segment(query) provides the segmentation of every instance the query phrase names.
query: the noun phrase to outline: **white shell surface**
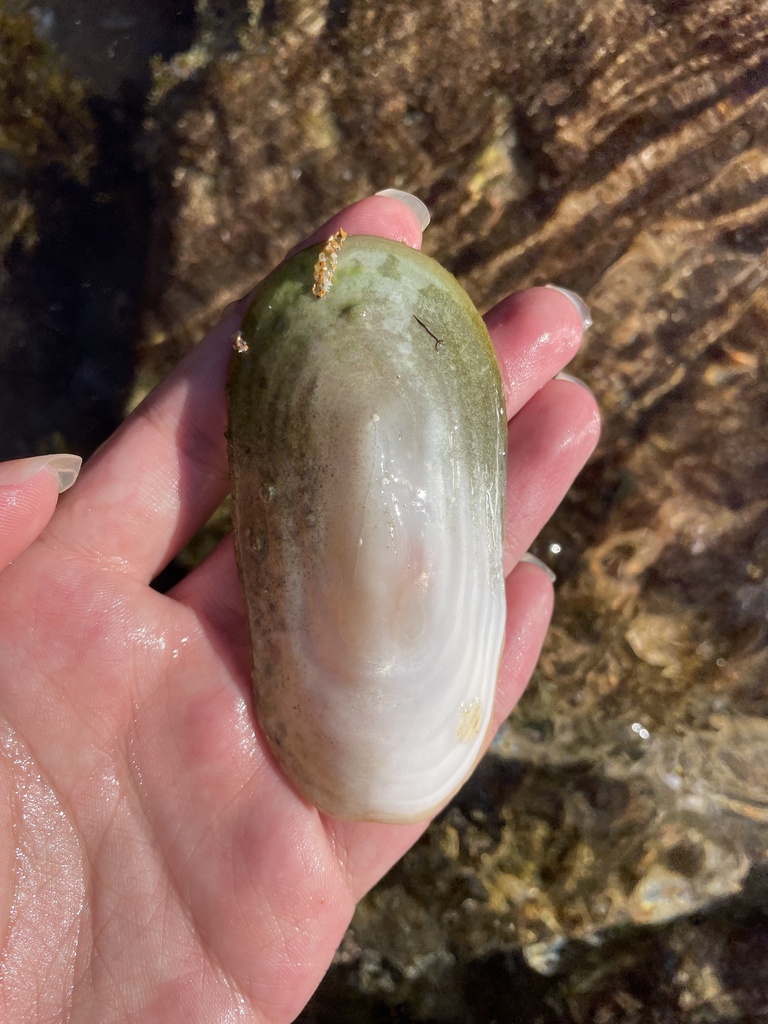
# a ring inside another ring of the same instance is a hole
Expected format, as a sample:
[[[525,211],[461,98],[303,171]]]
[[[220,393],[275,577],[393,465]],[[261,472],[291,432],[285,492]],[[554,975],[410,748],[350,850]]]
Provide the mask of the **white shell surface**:
[[[331,289],[321,300],[311,294],[313,253],[300,254],[265,281],[243,324],[244,349],[232,356],[230,428],[236,546],[253,644],[256,705],[262,728],[279,762],[301,793],[323,811],[344,819],[415,822],[435,811],[459,788],[477,762],[489,729],[505,624],[502,533],[505,474],[506,420],[499,372],[483,322],[456,281],[435,262],[399,243],[350,237],[341,250]]]

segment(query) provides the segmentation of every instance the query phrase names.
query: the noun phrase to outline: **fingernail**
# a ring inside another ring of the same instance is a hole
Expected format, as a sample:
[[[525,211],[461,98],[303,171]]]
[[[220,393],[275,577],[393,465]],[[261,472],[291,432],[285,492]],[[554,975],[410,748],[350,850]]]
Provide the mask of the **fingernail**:
[[[376,195],[389,197],[397,200],[409,208],[416,216],[420,224],[422,231],[426,229],[430,222],[431,216],[427,207],[419,198],[412,194],[401,190],[389,188],[377,192]]]
[[[542,570],[548,577],[551,583],[555,584],[557,577],[550,567],[537,557],[529,552],[527,552],[520,557],[520,562],[526,562],[535,566]]]
[[[561,372],[557,373],[553,379],[557,379],[569,382],[578,385],[591,395],[593,394],[592,389],[582,380],[562,370]]]
[[[584,331],[592,326],[593,322],[590,310],[585,301],[575,292],[568,289],[551,284],[547,284],[546,287],[559,292],[569,299],[575,307],[581,318]]]
[[[0,486],[12,486],[24,483],[41,471],[46,470],[55,474],[58,482],[58,492],[62,493],[71,487],[77,479],[82,463],[82,457],[70,454],[53,454],[42,456],[16,460],[0,463]]]

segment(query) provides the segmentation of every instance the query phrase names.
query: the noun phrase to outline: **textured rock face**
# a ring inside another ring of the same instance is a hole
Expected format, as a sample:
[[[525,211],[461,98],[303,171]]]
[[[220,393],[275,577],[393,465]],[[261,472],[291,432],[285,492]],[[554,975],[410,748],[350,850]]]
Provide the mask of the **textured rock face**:
[[[765,949],[768,932],[768,655],[768,260],[768,11],[762,0],[552,0],[548,2],[442,0],[225,2],[198,3],[196,46],[157,69],[148,120],[137,145],[155,190],[145,342],[137,393],[162,373],[229,299],[240,296],[304,234],[340,205],[378,188],[398,186],[418,193],[433,209],[424,247],[459,276],[481,308],[515,288],[552,281],[582,292],[596,321],[574,370],[594,387],[605,416],[604,441],[536,548],[559,574],[556,617],[533,685],[476,776],[418,846],[363,903],[325,983],[302,1018],[307,1022],[422,1020],[438,1022],[755,1022],[767,1019]]]
[[[240,293],[310,226],[342,203],[379,187],[400,186],[421,194],[434,211],[425,247],[459,275],[482,307],[517,287],[553,281],[580,290],[592,305],[595,324],[574,370],[594,387],[605,415],[604,442],[536,549],[560,574],[556,616],[534,684],[478,774],[422,842],[362,905],[332,971],[304,1017],[305,1021],[410,1019],[487,1022],[514,1014],[519,1021],[737,1021],[765,1014],[765,980],[753,963],[768,926],[765,897],[768,587],[768,390],[766,386],[768,191],[766,9],[758,3],[673,4],[586,0],[569,4],[363,3],[258,5],[236,48],[179,84],[183,62],[170,68],[150,132],[160,195],[167,198],[176,264],[171,279],[157,278],[156,323],[183,322],[192,336],[202,315]],[[171,353],[185,335],[163,335]]]

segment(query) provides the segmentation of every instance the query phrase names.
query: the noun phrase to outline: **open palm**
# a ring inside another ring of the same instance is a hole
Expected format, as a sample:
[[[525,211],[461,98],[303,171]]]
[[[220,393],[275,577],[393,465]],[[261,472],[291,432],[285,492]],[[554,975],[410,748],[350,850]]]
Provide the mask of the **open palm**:
[[[300,1012],[326,970],[358,899],[414,841],[424,827],[342,823],[323,816],[296,794],[271,758],[252,715],[248,645],[233,555],[229,539],[167,596],[147,584],[201,525],[227,491],[224,382],[231,341],[243,311],[240,304],[146,401],[88,464],[77,484],[62,500],[42,535],[0,575],[0,1017],[3,1021],[148,1022],[290,1021]],[[499,722],[518,698],[532,670],[551,612],[552,586],[540,569],[518,560],[557,504],[594,445],[599,427],[594,401],[585,389],[552,378],[573,355],[582,336],[580,317],[568,299],[552,289],[533,289],[502,302],[487,317],[502,369],[511,421],[506,536],[508,626],[495,718]],[[415,216],[396,199],[373,196],[337,215],[313,237],[323,238],[336,228],[421,242]],[[53,507],[52,483],[36,478],[41,517]]]

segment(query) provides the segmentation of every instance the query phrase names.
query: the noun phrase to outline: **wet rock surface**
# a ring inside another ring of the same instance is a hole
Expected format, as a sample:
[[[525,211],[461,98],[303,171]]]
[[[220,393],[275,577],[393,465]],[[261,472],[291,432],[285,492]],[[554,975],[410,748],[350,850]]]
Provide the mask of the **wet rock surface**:
[[[534,5],[518,2],[260,3],[231,2],[196,7],[193,44],[156,67],[131,134],[130,165],[145,183],[144,291],[123,346],[137,339],[140,362],[121,380],[134,402],[175,362],[226,302],[245,292],[295,241],[342,204],[381,187],[404,187],[428,201],[434,217],[424,247],[458,274],[483,309],[514,288],[551,281],[578,290],[591,304],[595,323],[572,370],[593,386],[606,418],[601,447],[534,549],[558,572],[556,615],[534,681],[473,779],[414,849],[361,905],[332,969],[301,1020],[311,1022],[418,1020],[436,1022],[757,1022],[767,1019],[768,837],[768,260],[768,12],[758,0],[713,0],[709,4],[596,0]]]

